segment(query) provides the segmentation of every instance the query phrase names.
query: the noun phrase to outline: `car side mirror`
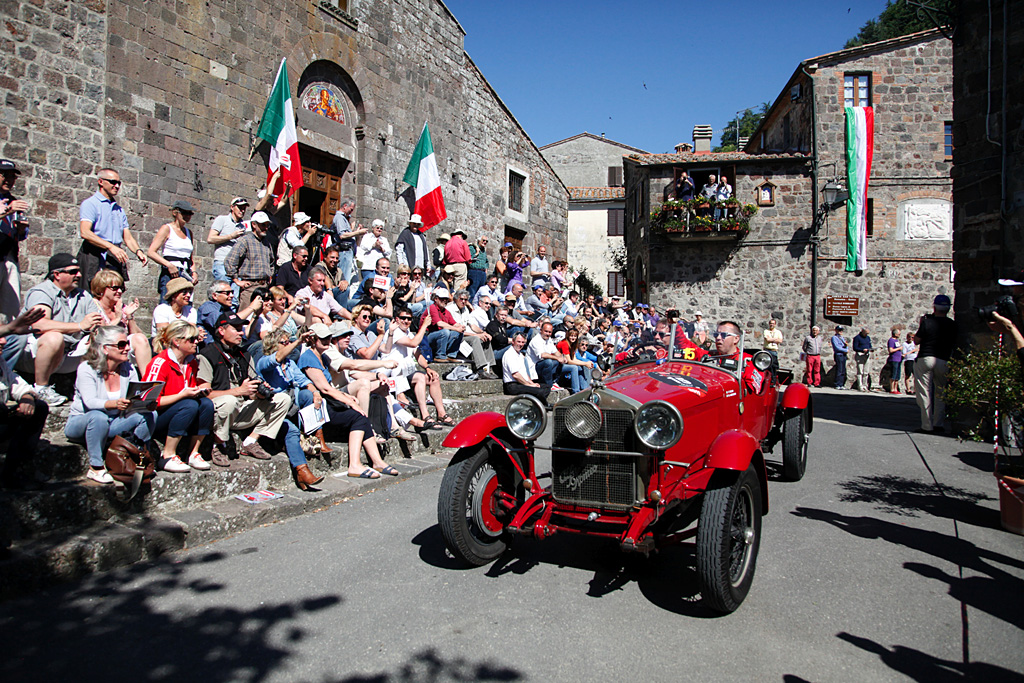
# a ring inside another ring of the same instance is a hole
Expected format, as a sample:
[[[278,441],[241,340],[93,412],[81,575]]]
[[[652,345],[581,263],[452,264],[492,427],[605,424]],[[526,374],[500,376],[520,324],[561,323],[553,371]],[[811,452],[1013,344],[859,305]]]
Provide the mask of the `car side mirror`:
[[[771,355],[766,351],[758,351],[753,356],[753,363],[755,368],[762,372],[766,371],[771,367],[772,361]]]

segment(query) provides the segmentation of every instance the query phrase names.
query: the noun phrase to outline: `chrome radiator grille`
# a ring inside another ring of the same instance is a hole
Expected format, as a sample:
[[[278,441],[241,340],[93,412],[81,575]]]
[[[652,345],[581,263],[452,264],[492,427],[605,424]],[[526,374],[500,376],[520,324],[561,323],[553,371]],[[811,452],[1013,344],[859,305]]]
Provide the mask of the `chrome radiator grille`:
[[[632,456],[587,455],[555,450],[552,454],[553,495],[557,501],[598,506],[631,507],[638,498],[643,498],[641,479],[637,476],[638,457]]]
[[[589,444],[594,450],[634,450],[633,441],[634,434],[632,425],[635,414],[629,410],[602,410],[603,419],[601,428]],[[584,447],[585,442],[572,435],[566,427],[566,413],[568,409],[564,407],[555,407],[553,421],[554,425],[553,438],[554,447],[562,446],[574,448]]]

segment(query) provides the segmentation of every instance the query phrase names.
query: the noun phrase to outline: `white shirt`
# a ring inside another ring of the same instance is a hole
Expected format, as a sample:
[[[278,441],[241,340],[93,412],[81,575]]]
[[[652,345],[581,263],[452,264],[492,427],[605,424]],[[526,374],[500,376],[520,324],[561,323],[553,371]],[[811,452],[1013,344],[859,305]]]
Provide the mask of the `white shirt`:
[[[502,378],[504,383],[518,383],[514,375],[519,374],[523,377],[528,377],[525,366],[523,355],[510,345],[502,358]]]
[[[188,305],[183,308],[180,315],[176,315],[170,304],[165,303],[157,306],[154,310],[152,315],[151,336],[157,335],[157,323],[170,323],[176,320],[183,319],[194,325],[197,325],[197,311],[193,306]]]
[[[277,257],[277,265],[282,266],[292,260],[292,253],[295,248],[304,244],[302,237],[297,227],[290,225],[286,230],[278,244]]]
[[[240,221],[236,222],[230,214],[225,214],[217,217],[211,225],[211,230],[219,235],[230,234],[240,229],[247,231],[252,230],[249,221]],[[238,238],[236,238],[220,244],[215,247],[213,258],[214,261],[223,263],[227,257]]]
[[[468,332],[469,330],[469,323],[471,320],[471,308],[468,306],[461,311],[455,303],[451,302],[446,307],[446,309],[452,316],[457,323],[466,326]]]
[[[489,297],[493,304],[501,300],[500,288],[491,289],[486,283],[480,287],[472,299],[472,303],[475,305],[479,303],[479,299],[483,296]]]
[[[486,327],[490,321],[486,311],[482,308],[478,306],[472,308],[469,314],[469,321],[484,332]]]
[[[558,351],[555,343],[553,337],[545,341],[539,333],[528,344],[526,351],[525,365],[531,379],[537,379],[536,365],[542,359],[541,354],[557,354]]]
[[[382,233],[379,238],[371,232],[364,235],[360,241],[356,251],[356,258],[357,264],[361,270],[374,270],[376,267],[376,262],[381,258],[390,258],[392,250],[388,243],[386,236]],[[377,240],[380,240],[381,248],[377,250],[376,245]]]
[[[550,268],[546,259],[536,255],[530,262],[530,272],[546,273],[550,273]],[[549,275],[542,275],[534,278],[533,277],[532,284],[543,283],[547,283],[549,280]]]
[[[340,314],[342,310],[341,306],[326,287],[321,291],[320,295],[314,295],[309,285],[297,291],[295,297],[300,299],[305,298],[309,298],[311,305],[315,307],[322,313],[329,316],[332,312]]]
[[[732,188],[729,184],[724,182],[720,182],[717,186],[716,193],[718,201],[723,201],[730,198],[732,194]]]

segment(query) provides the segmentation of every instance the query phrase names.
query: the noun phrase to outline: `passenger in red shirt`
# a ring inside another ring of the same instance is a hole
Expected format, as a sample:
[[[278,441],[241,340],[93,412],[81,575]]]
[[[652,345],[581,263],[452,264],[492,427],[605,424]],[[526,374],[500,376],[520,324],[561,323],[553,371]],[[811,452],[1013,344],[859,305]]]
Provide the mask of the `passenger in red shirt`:
[[[162,328],[159,339],[165,349],[152,359],[145,373],[145,381],[161,381],[165,384],[157,400],[157,417],[153,436],[165,435],[163,451],[158,464],[160,469],[170,472],[187,472],[191,468],[208,471],[210,464],[199,453],[201,442],[212,430],[214,415],[214,404],[207,396],[210,390],[210,384],[198,380],[199,362],[196,353],[199,329],[185,320],[177,320]],[[186,435],[191,435],[190,454],[187,465],[177,456],[176,451],[181,438]]]
[[[456,230],[445,245],[444,250],[446,264],[453,266],[455,270],[453,290],[459,290],[468,286],[468,265],[472,258],[466,238],[466,234],[460,230]]]

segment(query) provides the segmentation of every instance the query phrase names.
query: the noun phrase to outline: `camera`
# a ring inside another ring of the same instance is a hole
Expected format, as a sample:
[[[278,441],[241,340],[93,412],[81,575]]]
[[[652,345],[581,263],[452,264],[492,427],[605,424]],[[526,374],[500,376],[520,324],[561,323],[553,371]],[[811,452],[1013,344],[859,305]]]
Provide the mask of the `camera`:
[[[257,397],[261,399],[266,399],[272,397],[274,393],[273,387],[264,381],[260,380],[256,390]]]
[[[1018,311],[1012,296],[1005,295],[996,300],[996,302],[987,306],[977,308],[976,311],[979,318],[984,322],[990,322],[994,320],[993,313],[997,312],[1005,318],[1012,320],[1017,316]]]

